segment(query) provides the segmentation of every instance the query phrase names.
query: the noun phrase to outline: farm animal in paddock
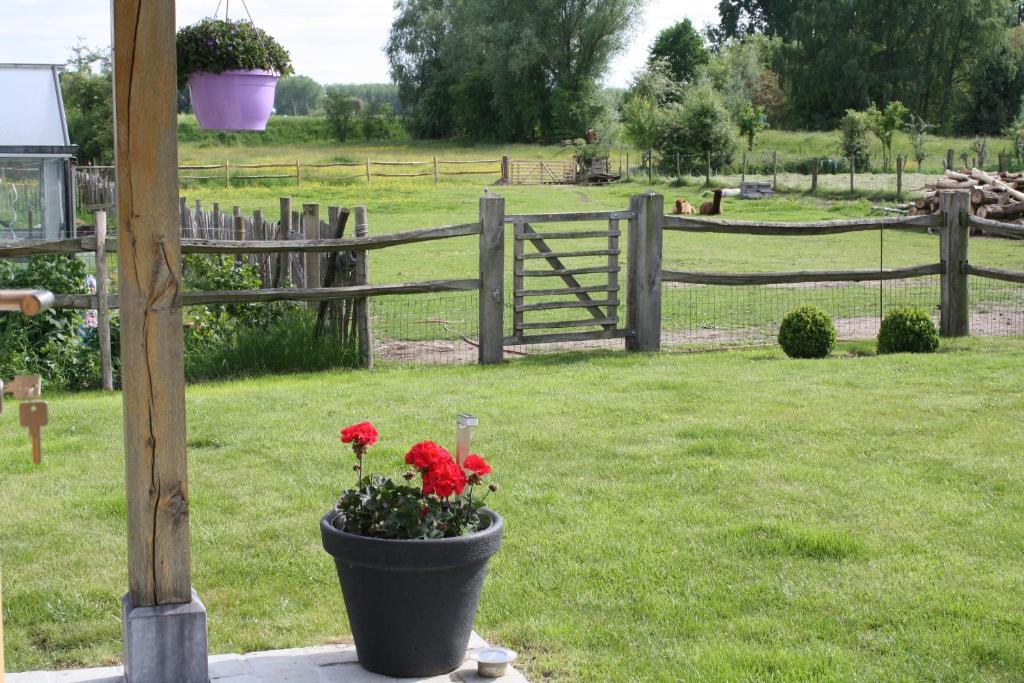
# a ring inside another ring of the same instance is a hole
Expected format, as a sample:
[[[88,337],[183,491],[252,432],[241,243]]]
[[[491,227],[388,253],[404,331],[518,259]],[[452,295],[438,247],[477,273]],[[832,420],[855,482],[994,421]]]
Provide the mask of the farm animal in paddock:
[[[693,215],[696,211],[693,205],[688,201],[681,199],[677,199],[675,203],[674,214],[679,215]]]
[[[700,215],[722,215],[722,203],[723,191],[719,189],[714,191],[714,196],[713,201],[705,202],[700,206]]]

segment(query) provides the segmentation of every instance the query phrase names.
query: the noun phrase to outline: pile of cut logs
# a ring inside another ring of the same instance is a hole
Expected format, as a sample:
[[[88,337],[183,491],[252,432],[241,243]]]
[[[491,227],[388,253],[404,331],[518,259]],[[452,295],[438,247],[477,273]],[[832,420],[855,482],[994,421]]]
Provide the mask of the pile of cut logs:
[[[924,215],[939,212],[939,193],[944,190],[970,190],[972,212],[979,217],[994,220],[1024,224],[1024,174],[997,173],[993,175],[973,168],[969,173],[947,170],[944,176],[933,183],[926,185],[923,196],[904,206],[911,215]]]

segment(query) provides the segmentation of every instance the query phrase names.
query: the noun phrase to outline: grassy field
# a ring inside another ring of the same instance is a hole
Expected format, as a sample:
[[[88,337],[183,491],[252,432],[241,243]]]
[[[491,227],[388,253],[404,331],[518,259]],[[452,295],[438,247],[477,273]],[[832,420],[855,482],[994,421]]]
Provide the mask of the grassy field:
[[[876,357],[841,352],[825,361],[788,361],[777,350],[637,356],[611,352],[532,358],[497,367],[428,368],[313,374],[192,387],[188,399],[194,583],[209,609],[213,653],[306,645],[347,638],[348,629],[330,558],[320,549],[316,522],[351,476],[336,429],[361,418],[376,422],[384,438],[369,460],[375,471],[396,471],[405,447],[422,438],[448,439],[454,412],[471,411],[482,419],[475,447],[492,461],[502,488],[493,505],[507,517],[508,535],[490,573],[476,627],[487,638],[519,650],[531,681],[786,680],[790,681],[1022,680],[1024,625],[1024,477],[1021,470],[1024,347],[1020,342],[975,340],[946,344],[937,355]],[[120,396],[50,396],[51,425],[44,432],[44,465],[30,466],[27,438],[9,413],[0,423],[0,519],[8,670],[114,663],[120,655],[119,598],[127,583]]]

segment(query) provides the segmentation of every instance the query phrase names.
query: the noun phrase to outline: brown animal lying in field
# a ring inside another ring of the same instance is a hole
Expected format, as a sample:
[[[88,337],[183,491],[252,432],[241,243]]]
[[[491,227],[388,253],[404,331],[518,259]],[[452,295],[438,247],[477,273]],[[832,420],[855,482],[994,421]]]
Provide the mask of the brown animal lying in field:
[[[722,203],[723,191],[719,189],[714,191],[714,197],[713,201],[706,202],[701,205],[700,210],[700,215],[718,215],[722,214]]]
[[[696,211],[693,205],[687,201],[682,199],[676,199],[675,205],[674,214],[679,215],[693,215]]]

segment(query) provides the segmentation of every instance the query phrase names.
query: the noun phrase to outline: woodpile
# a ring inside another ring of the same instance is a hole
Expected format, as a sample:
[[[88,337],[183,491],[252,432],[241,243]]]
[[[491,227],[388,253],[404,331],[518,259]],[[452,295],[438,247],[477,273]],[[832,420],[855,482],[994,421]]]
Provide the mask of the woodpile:
[[[971,190],[971,211],[975,216],[992,220],[1024,224],[1024,174],[1018,173],[1013,174],[1004,172],[992,174],[972,168],[969,173],[947,170],[944,176],[925,186],[922,197],[902,206],[911,215],[925,215],[939,212],[940,193],[945,190]]]

